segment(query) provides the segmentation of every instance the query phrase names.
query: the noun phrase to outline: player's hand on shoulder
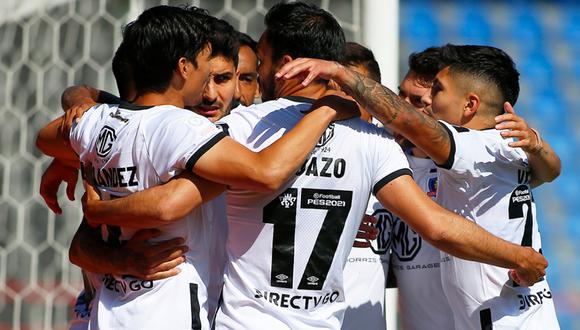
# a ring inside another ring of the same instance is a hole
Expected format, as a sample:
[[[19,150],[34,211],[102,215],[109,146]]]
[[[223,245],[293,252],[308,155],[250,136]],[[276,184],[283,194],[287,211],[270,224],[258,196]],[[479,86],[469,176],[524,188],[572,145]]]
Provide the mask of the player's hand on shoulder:
[[[340,91],[333,90],[329,90],[326,94],[317,100],[312,106],[311,110],[313,111],[324,107],[330,109],[336,113],[334,121],[337,121],[360,117],[360,113],[359,106],[351,97]]]
[[[504,138],[515,138],[519,141],[511,142],[510,141],[509,146],[515,148],[522,148],[525,152],[532,153],[539,151],[542,147],[542,143],[537,133],[533,129],[529,127],[526,121],[521,117],[516,114],[512,106],[509,102],[505,102],[504,107],[505,113],[496,117],[495,119],[497,123],[495,127],[497,130],[501,130],[501,136]]]
[[[74,105],[65,111],[64,117],[59,129],[60,134],[64,142],[67,144],[69,143],[70,132],[74,123],[77,123],[84,114],[84,113],[97,104],[97,103],[91,100],[86,100],[86,101]]]
[[[306,86],[316,79],[321,79],[330,80],[334,78],[339,71],[345,68],[337,62],[318,59],[306,58],[299,58],[287,63],[276,73],[275,78],[288,80],[297,77],[297,76],[303,78],[302,85]]]
[[[374,216],[370,215],[364,215],[360,225],[354,242],[353,247],[362,248],[367,248],[371,246],[371,241],[377,239],[379,232],[380,231],[376,228],[377,220]]]
[[[180,270],[176,267],[185,262],[185,258],[184,254],[188,251],[188,247],[184,243],[184,238],[175,238],[158,242],[151,242],[151,240],[159,236],[162,233],[157,229],[143,229],[136,232],[133,236],[126,244],[119,248],[117,259],[119,263],[119,274],[124,274],[128,273],[137,278],[144,280],[159,280],[174,276],[179,274]]]
[[[74,193],[78,177],[78,169],[64,164],[57,159],[53,159],[49,166],[42,175],[40,186],[40,193],[48,207],[56,214],[61,214],[62,210],[59,205],[57,196],[59,188],[62,182],[66,182],[67,186],[66,190],[67,196],[71,201],[75,201]]]
[[[509,275],[515,282],[522,286],[530,286],[544,278],[548,264],[548,263],[545,257],[530,247],[522,247],[516,260],[519,266],[518,269],[510,270]]]

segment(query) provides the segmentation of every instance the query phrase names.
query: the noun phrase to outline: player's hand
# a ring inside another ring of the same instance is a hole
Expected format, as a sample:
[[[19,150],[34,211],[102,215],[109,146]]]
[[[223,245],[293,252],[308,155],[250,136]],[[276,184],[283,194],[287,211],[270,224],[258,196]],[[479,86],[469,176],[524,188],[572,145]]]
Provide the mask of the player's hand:
[[[542,148],[542,144],[537,134],[531,129],[523,118],[515,114],[515,112],[512,106],[509,102],[505,102],[504,105],[505,114],[494,117],[497,124],[495,128],[502,131],[500,133],[503,138],[508,138],[512,137],[518,139],[518,141],[510,142],[509,146],[514,148],[518,147],[522,148],[525,152],[534,153],[538,151]]]
[[[57,194],[62,181],[67,183],[66,193],[69,200],[73,201],[75,200],[74,193],[78,177],[78,169],[70,166],[65,165],[57,159],[53,159],[51,163],[45,171],[41,179],[40,188],[40,194],[49,208],[56,214],[61,214],[62,210],[58,202]]]
[[[100,202],[101,200],[100,194],[96,188],[85,180],[83,180],[83,185],[85,189],[85,192],[81,200],[82,204],[82,208],[86,219],[89,225],[94,227],[101,224],[93,215],[92,210],[95,204]]]
[[[373,216],[369,215],[364,215],[357,233],[356,238],[354,242],[353,247],[362,248],[367,248],[371,246],[371,240],[376,240],[378,236],[379,231],[376,226],[378,220]]]
[[[81,103],[74,105],[66,111],[60,126],[59,127],[59,133],[66,144],[69,144],[70,133],[73,123],[78,122],[85,112],[97,104],[97,103],[89,99],[83,103]]]
[[[329,91],[322,97],[315,102],[311,107],[311,111],[324,107],[326,107],[330,109],[336,113],[335,116],[334,121],[337,121],[360,117],[360,113],[358,104],[351,98],[342,92],[334,91]]]
[[[297,77],[303,77],[302,85],[306,86],[316,79],[320,78],[321,79],[330,80],[334,78],[339,71],[345,69],[342,65],[336,62],[318,59],[304,58],[299,58],[287,63],[275,74],[275,78],[288,80]]]
[[[522,247],[521,251],[518,255],[517,264],[520,265],[517,269],[511,270],[509,272],[510,277],[521,286],[530,286],[543,279],[546,273],[546,269],[549,264],[543,255],[537,252],[530,247]]]
[[[144,280],[158,280],[174,276],[179,274],[180,270],[176,267],[185,262],[185,258],[184,254],[188,251],[188,247],[184,243],[184,238],[175,238],[154,243],[149,241],[159,236],[161,232],[157,229],[143,229],[136,232],[131,239],[118,249],[117,259],[118,261],[118,274],[129,274],[137,278]]]

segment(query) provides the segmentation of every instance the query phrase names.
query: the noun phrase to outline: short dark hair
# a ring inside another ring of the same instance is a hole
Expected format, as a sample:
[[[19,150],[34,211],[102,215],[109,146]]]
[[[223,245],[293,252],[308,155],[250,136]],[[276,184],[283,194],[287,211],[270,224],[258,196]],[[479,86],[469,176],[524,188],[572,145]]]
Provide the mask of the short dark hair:
[[[168,86],[178,61],[181,57],[185,57],[197,67],[196,58],[208,43],[209,31],[205,23],[206,17],[203,10],[191,10],[182,7],[164,6],[157,6],[146,10],[134,21],[128,24],[123,31],[123,41],[126,45],[127,56],[133,68],[133,75],[137,96],[147,92],[164,92]]]
[[[447,57],[442,57],[442,49],[449,46],[448,45],[441,47],[430,47],[420,52],[413,53],[409,56],[408,61],[409,70],[416,74],[423,83],[431,84],[438,72],[447,67],[450,63],[451,59]]]
[[[513,105],[516,103],[519,93],[519,74],[511,57],[501,49],[490,46],[468,45],[448,45],[443,49],[442,56],[445,58],[456,58],[448,65],[450,73],[468,75],[479,81],[483,81],[496,87],[502,95],[503,100],[498,100],[502,103],[507,101]]]
[[[237,67],[238,63],[238,53],[240,44],[238,37],[238,32],[229,23],[224,20],[213,17],[210,17],[208,21],[211,31],[209,38],[212,48],[212,52],[211,57],[221,56],[231,60],[234,62],[234,66]]]
[[[345,39],[344,32],[335,18],[328,12],[314,5],[298,2],[278,3],[269,10],[265,17],[266,37],[272,49],[273,60],[277,60],[285,55],[289,55],[293,58],[306,57],[337,61],[341,60],[345,50]]]
[[[257,42],[247,34],[242,32],[238,32],[238,38],[240,46],[246,46],[250,48],[255,52],[253,53],[257,53]]]
[[[346,42],[346,50],[342,62],[343,65],[352,66],[362,65],[368,72],[370,78],[375,81],[381,83],[381,75],[379,65],[374,56],[373,52],[369,49],[355,42]]]
[[[117,49],[113,57],[112,62],[112,71],[115,78],[119,93],[120,98],[126,101],[133,101],[127,99],[131,91],[134,82],[132,65],[128,59],[125,43],[122,42]]]

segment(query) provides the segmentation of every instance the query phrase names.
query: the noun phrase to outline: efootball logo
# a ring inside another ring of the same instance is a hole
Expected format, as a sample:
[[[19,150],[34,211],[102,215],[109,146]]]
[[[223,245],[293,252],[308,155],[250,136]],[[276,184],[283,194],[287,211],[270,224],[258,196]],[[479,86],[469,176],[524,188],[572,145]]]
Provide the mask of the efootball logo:
[[[331,123],[327,128],[319,140],[316,146],[317,147],[321,147],[325,145],[331,140],[334,135],[334,123]]]
[[[104,126],[100,131],[96,145],[96,152],[99,157],[105,157],[109,154],[112,149],[113,144],[116,139],[116,134],[114,129],[108,126]]]

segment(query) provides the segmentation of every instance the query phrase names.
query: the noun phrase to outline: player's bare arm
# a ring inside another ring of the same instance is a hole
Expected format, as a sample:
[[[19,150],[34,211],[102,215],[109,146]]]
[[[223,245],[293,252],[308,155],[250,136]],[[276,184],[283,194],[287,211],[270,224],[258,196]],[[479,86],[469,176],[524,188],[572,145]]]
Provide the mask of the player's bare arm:
[[[78,177],[78,168],[70,166],[68,166],[57,159],[53,159],[51,163],[42,175],[40,186],[40,193],[48,207],[56,214],[61,214],[62,210],[59,205],[57,196],[60,185],[63,181],[67,183],[66,193],[69,200],[73,201],[75,200],[74,193]]]
[[[512,142],[508,145],[515,148],[520,147],[526,152],[532,172],[531,186],[534,187],[538,186],[545,182],[551,182],[560,175],[561,169],[561,160],[548,143],[547,141],[543,140],[536,131],[529,127],[525,120],[516,114],[511,104],[507,102],[504,105],[505,114],[496,117],[496,129],[502,130],[501,135],[505,138],[511,137],[519,139],[518,141]]]
[[[523,247],[506,241],[492,235],[476,224],[462,217],[444,209],[433,201],[418,187],[410,176],[401,176],[384,186],[376,195],[381,204],[401,218],[420,235],[436,247],[457,257],[515,270],[521,285],[530,285],[536,282],[545,275],[545,269],[548,264],[544,257],[530,247]]]
[[[196,174],[212,181],[254,191],[274,191],[278,189],[297,171],[316,144],[321,136],[332,121],[347,118],[351,118],[358,114],[358,109],[353,102],[347,100],[341,113],[326,105],[323,105],[309,112],[289,131],[281,138],[274,143],[258,153],[252,152],[228,137],[224,138],[202,156],[195,164],[193,170]]]
[[[176,275],[180,272],[176,267],[185,261],[183,255],[188,249],[182,238],[176,238],[150,244],[149,240],[156,238],[161,232],[156,229],[145,229],[139,231],[121,247],[114,247],[104,242],[101,238],[100,229],[93,228],[82,222],[73,238],[69,252],[69,258],[72,263],[88,271],[96,273],[122,275],[130,275],[143,280],[158,280]]]
[[[97,103],[102,103],[119,104],[122,100],[118,97],[105,91],[99,90],[93,87],[86,85],[78,85],[76,86],[71,86],[65,89],[61,96],[61,105],[63,110],[67,110],[76,105],[92,102]]]
[[[137,192],[124,197],[110,200],[101,200],[95,188],[85,183],[86,195],[83,199],[83,211],[90,225],[106,224],[136,228],[150,228],[168,224],[173,221],[180,220],[194,209],[216,197],[224,191],[227,186],[214,183],[187,172],[175,177],[167,183]]]
[[[451,142],[449,134],[436,120],[417,110],[389,89],[366,77],[335,62],[316,59],[300,58],[286,64],[275,76],[279,79],[289,79],[299,74],[307,75],[302,84],[307,85],[317,78],[333,80],[349,95],[353,97],[360,105],[386,126],[404,136],[425,152],[437,163],[442,164],[448,160],[451,149]]]

